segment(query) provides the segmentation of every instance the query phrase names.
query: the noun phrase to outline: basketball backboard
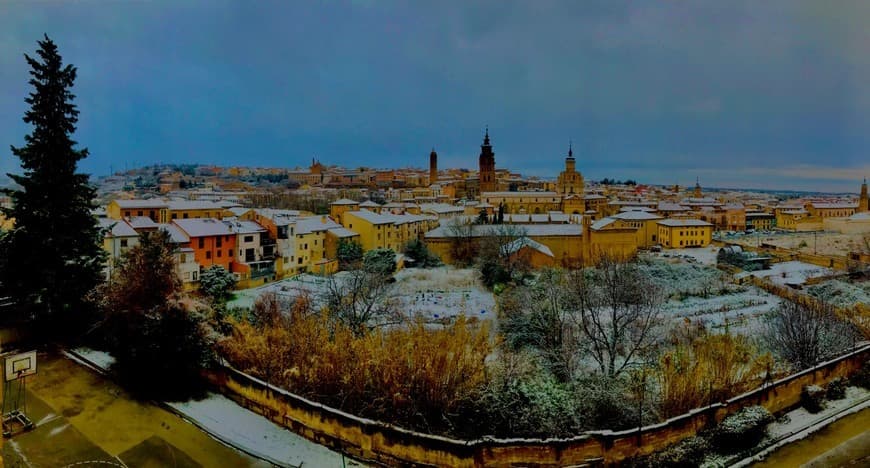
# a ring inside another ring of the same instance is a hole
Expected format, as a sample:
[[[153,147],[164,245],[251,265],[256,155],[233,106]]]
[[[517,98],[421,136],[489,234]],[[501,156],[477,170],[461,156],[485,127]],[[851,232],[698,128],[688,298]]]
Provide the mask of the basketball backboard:
[[[5,357],[4,360],[4,375],[5,381],[12,381],[24,377],[36,374],[37,370],[36,351],[30,351]]]

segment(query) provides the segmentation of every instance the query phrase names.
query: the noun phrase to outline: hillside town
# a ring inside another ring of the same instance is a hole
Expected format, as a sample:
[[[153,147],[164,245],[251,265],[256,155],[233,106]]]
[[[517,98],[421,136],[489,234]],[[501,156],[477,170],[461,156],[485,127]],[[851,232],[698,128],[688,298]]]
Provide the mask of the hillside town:
[[[870,218],[864,94],[868,8],[831,6],[824,11],[776,0],[759,4],[567,2],[315,2],[209,3],[193,2],[0,2],[0,25],[9,40],[0,49],[0,137],[10,150],[0,154],[0,466],[37,467],[588,467],[865,466],[870,464]]]
[[[348,169],[313,161],[308,169],[186,166],[154,166],[100,178],[98,186],[104,205],[95,212],[105,230],[106,275],[127,249],[134,247],[141,232],[159,230],[169,232],[178,252],[176,257],[179,276],[187,289],[196,289],[201,270],[218,264],[234,274],[241,289],[306,273],[325,275],[339,270],[338,247],[341,242],[355,242],[365,251],[389,248],[400,255],[410,240],[419,240],[448,264],[456,263],[450,253],[455,242],[468,241],[457,226],[474,225],[469,237],[491,236],[494,225],[515,225],[531,243],[520,250],[533,252],[535,266],[579,267],[593,265],[602,255],[628,257],[642,251],[708,247],[717,238],[751,247],[790,248],[781,242],[810,232],[814,246],[802,246],[808,255],[818,253],[819,237],[825,253],[841,262],[868,262],[867,246],[862,243],[863,236],[870,234],[867,182],[855,181],[860,190],[855,195],[786,197],[774,194],[740,190],[705,192],[699,181],[692,187],[585,182],[570,145],[564,158],[564,170],[552,179],[530,178],[496,167],[488,129],[481,145],[478,171],[461,168],[438,169],[438,154],[433,150],[428,157],[429,169]],[[828,245],[827,237],[838,238],[836,245]]]

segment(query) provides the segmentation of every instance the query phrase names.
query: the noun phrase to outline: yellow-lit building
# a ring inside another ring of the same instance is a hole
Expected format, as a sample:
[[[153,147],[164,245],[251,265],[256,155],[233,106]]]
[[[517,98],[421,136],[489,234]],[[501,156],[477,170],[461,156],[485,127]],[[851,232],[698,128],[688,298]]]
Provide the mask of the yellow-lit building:
[[[210,201],[198,200],[179,200],[167,201],[160,199],[142,199],[126,200],[119,199],[111,201],[107,206],[106,213],[109,219],[129,219],[135,217],[148,217],[156,223],[165,224],[177,219],[200,219],[204,218],[219,219],[233,215],[222,204]]]
[[[422,239],[423,235],[438,224],[438,217],[407,214],[403,215],[385,214],[380,214],[365,210],[347,211],[342,214],[342,226],[360,235],[360,244],[365,251],[381,248],[391,249],[397,252],[402,252],[406,243],[414,239]]]
[[[480,196],[480,201],[497,207],[504,205],[506,213],[538,214],[553,211],[562,211],[562,196],[555,192],[539,192],[529,191],[527,192],[483,192]]]
[[[663,247],[670,248],[701,247],[708,246],[712,240],[713,225],[705,221],[694,219],[665,219],[657,222],[658,226],[658,236],[659,242]]]
[[[658,223],[664,217],[645,211],[624,211],[610,217],[615,219],[627,227],[632,227],[636,229],[636,234],[637,246],[640,248],[648,248],[659,243],[659,228]]]

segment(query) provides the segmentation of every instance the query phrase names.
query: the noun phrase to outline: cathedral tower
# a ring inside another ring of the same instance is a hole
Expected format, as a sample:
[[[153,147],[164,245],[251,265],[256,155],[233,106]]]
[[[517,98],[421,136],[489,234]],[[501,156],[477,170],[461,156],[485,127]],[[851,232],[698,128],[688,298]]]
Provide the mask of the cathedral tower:
[[[429,184],[435,184],[438,178],[437,159],[437,154],[433,148],[430,154],[429,159]]]
[[[699,178],[696,178],[696,184],[694,188],[693,198],[702,198],[703,196],[701,187],[699,182]]]
[[[870,211],[870,199],[868,199],[868,188],[866,178],[865,178],[861,187],[861,189],[858,208],[858,212],[866,212]]]
[[[584,191],[584,181],[581,173],[576,171],[576,162],[573,153],[572,145],[569,142],[569,149],[568,154],[565,160],[565,170],[560,173],[558,177],[556,186],[557,192],[563,195],[574,194],[582,195]]]
[[[486,192],[492,192],[496,191],[495,169],[495,164],[494,153],[491,146],[487,127],[479,158],[479,189],[481,193]]]

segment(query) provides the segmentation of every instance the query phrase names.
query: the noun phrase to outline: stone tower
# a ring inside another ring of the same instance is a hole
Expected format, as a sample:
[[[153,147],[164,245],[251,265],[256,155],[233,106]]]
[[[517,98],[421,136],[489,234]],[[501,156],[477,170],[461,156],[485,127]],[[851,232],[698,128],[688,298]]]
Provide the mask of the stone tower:
[[[858,212],[866,212],[870,211],[870,199],[868,199],[868,188],[866,178],[865,178],[861,187],[861,189],[858,208]]]
[[[494,153],[491,146],[487,127],[479,158],[479,190],[481,193],[486,192],[492,192],[496,191],[495,171],[495,164]]]
[[[569,149],[568,154],[565,160],[565,170],[560,173],[557,180],[557,192],[563,195],[574,194],[583,194],[584,190],[584,181],[581,173],[576,171],[576,162],[573,153],[572,145],[569,142]]]
[[[433,148],[430,154],[429,159],[429,181],[430,185],[436,183],[438,178],[437,159],[437,154]]]
[[[694,188],[693,198],[702,198],[703,194],[702,193],[701,187],[699,182],[699,178],[696,178],[696,184]]]

